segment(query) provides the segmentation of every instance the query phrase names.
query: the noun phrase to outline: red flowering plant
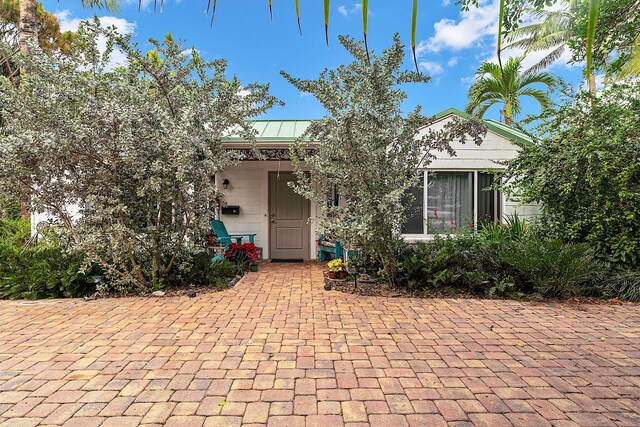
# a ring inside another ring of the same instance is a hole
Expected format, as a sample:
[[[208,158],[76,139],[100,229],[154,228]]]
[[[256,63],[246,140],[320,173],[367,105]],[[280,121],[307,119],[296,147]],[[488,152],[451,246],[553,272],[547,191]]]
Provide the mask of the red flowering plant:
[[[228,249],[225,253],[225,258],[229,261],[235,263],[238,267],[239,271],[245,269],[251,262],[258,259],[258,254],[257,249],[254,243],[246,243],[242,244],[232,243],[228,248]]]

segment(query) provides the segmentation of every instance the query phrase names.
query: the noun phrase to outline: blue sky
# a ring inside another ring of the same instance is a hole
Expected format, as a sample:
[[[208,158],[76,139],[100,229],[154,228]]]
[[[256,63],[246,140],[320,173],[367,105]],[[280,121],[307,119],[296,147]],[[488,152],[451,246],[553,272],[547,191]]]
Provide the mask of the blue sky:
[[[271,83],[271,93],[286,103],[284,107],[274,107],[261,118],[274,119],[312,119],[321,117],[325,112],[312,96],[300,93],[280,76],[279,71],[283,69],[297,77],[314,78],[325,68],[331,68],[350,61],[350,57],[338,43],[338,33],[362,38],[362,16],[358,1],[333,0],[331,4],[330,45],[325,44],[322,4],[320,0],[301,0],[302,38],[298,32],[293,1],[273,0],[273,22],[269,21],[268,0],[219,0],[213,28],[209,26],[210,17],[205,15],[207,0],[166,0],[163,11],[153,11],[153,1],[145,0],[141,11],[136,0],[125,0],[120,11],[113,16],[103,11],[81,9],[79,1],[63,1],[43,0],[45,9],[57,14],[63,30],[77,28],[79,20],[98,15],[104,23],[117,26],[121,32],[131,33],[143,50],[149,48],[148,38],[162,39],[167,32],[171,32],[175,39],[183,39],[185,48],[194,47],[207,59],[224,58],[229,61],[228,73],[237,75],[242,82]],[[408,99],[404,106],[407,111],[420,104],[426,114],[434,114],[450,107],[464,109],[467,101],[466,95],[477,67],[485,59],[495,59],[495,33],[497,17],[497,0],[481,0],[479,8],[463,14],[453,0],[422,1],[418,25],[419,59],[421,70],[432,76],[432,81],[425,85],[407,85]],[[390,45],[393,33],[398,31],[406,45],[410,43],[411,0],[370,0],[369,45],[371,50],[379,50]],[[551,67],[550,71],[577,85],[582,79],[581,67],[566,65],[566,57]],[[524,101],[524,114],[540,111],[535,103]],[[492,108],[485,117],[498,119],[498,108]],[[407,47],[406,68],[414,67],[409,49]],[[528,58],[527,63],[535,62],[535,58]]]

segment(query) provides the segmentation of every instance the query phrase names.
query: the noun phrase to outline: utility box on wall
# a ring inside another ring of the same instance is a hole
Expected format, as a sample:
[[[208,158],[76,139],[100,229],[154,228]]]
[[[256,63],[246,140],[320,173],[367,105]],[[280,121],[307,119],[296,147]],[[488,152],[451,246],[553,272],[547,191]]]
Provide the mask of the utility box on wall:
[[[235,205],[229,205],[227,206],[223,206],[221,209],[221,213],[225,215],[239,215],[240,213],[240,207]]]

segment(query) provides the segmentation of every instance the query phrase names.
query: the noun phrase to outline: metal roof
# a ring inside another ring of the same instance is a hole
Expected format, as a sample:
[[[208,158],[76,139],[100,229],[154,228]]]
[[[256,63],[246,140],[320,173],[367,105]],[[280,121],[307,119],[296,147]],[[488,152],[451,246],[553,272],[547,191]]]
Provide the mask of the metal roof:
[[[254,128],[257,132],[256,140],[259,142],[294,142],[303,134],[312,121],[310,120],[256,120],[251,122]],[[488,119],[482,119],[489,130],[510,140],[515,140],[521,142],[532,142],[531,138],[524,133],[502,123]],[[468,114],[455,108],[450,108],[435,115],[436,119],[440,119],[452,114],[464,118],[472,117]],[[224,139],[225,142],[243,142],[246,140],[232,130],[227,138]]]
[[[482,119],[483,122],[489,130],[510,140],[515,140],[521,142],[529,143],[533,140],[526,134],[505,124],[489,119]],[[470,118],[471,115],[455,108],[450,108],[435,115],[438,120],[452,114],[464,118]]]
[[[311,122],[311,120],[256,120],[251,122],[254,128],[257,132],[256,137],[257,142],[265,141],[278,142],[293,142],[303,134]],[[223,140],[231,142],[233,141],[240,142],[246,140],[232,131],[230,136]]]

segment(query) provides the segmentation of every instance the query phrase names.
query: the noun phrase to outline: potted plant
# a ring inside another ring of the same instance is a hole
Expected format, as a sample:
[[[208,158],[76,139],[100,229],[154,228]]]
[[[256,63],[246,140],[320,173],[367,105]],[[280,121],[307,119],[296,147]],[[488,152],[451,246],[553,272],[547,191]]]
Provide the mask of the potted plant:
[[[334,279],[338,278],[339,279],[343,279],[347,277],[347,273],[346,269],[348,265],[342,261],[342,259],[337,258],[327,263],[329,270],[329,278]]]
[[[254,243],[246,243],[241,245],[233,242],[229,247],[225,254],[226,259],[235,264],[238,269],[238,273],[242,274],[251,268],[252,261],[258,260],[258,253]]]

